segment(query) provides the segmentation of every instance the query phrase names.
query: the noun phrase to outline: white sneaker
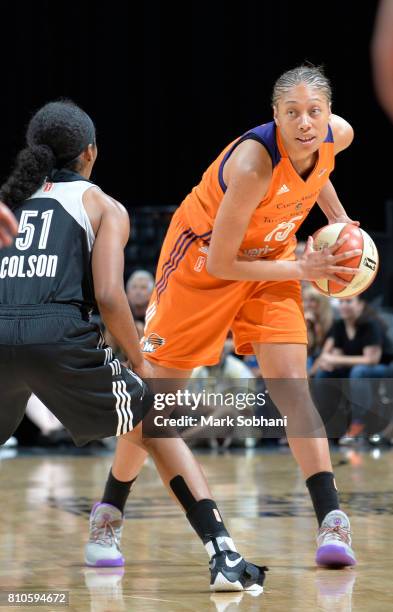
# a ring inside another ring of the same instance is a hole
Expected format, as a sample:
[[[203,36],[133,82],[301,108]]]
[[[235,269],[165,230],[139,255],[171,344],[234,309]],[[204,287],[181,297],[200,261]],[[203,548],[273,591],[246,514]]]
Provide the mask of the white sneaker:
[[[124,560],[120,548],[120,543],[123,524],[123,515],[117,508],[109,504],[97,502],[93,507],[90,516],[89,540],[85,548],[85,559],[86,565],[96,567],[103,567],[124,566]]]
[[[18,440],[13,436],[12,436],[2,445],[5,449],[5,447],[9,448],[16,447],[18,444]]]
[[[326,515],[318,532],[317,537],[317,544],[316,563],[320,566],[328,566],[337,567],[352,566],[356,564],[356,559],[351,546],[350,522],[346,514],[340,510],[335,510],[330,512]]]

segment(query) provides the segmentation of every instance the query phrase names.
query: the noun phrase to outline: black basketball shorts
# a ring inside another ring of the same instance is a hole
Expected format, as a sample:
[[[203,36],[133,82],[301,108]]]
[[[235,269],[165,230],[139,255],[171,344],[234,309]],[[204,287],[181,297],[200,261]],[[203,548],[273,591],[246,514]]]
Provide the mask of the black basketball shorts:
[[[49,304],[36,306],[0,307],[0,444],[4,443],[13,433],[22,419],[28,399],[33,392],[69,431],[76,445],[81,446],[94,439],[122,435],[132,430],[143,418],[150,408],[153,400],[146,384],[134,373],[113,357],[111,348],[106,345],[98,326],[85,319],[78,307],[70,305]]]

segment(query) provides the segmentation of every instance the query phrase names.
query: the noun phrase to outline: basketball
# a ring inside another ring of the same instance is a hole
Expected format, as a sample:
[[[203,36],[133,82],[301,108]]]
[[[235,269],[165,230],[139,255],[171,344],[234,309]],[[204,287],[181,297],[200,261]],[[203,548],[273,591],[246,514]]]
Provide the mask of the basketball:
[[[362,229],[347,223],[334,223],[336,224],[327,225],[318,230],[313,236],[314,244],[314,250],[320,250],[324,248],[332,246],[338,239],[348,234],[350,238],[334,253],[337,254],[356,249],[362,249],[362,254],[338,263],[338,265],[353,268],[357,268],[361,271],[357,275],[345,274],[337,275],[344,280],[351,281],[347,287],[331,280],[325,279],[320,279],[311,283],[320,293],[338,298],[350,298],[364,292],[371,284],[374,280],[378,270],[379,260],[378,252],[374,242],[368,234]]]

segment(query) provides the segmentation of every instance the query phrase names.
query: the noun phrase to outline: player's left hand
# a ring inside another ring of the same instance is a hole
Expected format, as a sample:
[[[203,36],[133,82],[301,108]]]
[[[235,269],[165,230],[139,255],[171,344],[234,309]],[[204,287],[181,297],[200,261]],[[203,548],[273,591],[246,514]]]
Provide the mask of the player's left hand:
[[[360,226],[360,222],[359,221],[350,219],[347,215],[342,215],[333,219],[330,219],[328,224],[341,223],[345,223],[354,225],[358,227]]]
[[[10,246],[13,241],[13,237],[17,235],[18,231],[18,224],[16,219],[8,207],[4,204],[0,202],[0,249],[4,246]]]

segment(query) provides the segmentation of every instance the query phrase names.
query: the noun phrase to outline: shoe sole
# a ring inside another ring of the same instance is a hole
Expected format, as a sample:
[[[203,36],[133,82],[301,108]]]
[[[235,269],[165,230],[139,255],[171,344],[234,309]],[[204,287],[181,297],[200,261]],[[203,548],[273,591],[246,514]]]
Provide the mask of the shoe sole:
[[[316,557],[316,562],[318,566],[342,567],[347,566],[352,566],[356,565],[356,559],[347,552],[344,547],[335,545],[334,544],[330,544],[321,547],[317,552]]]
[[[256,594],[259,594],[263,592],[263,586],[256,584],[244,589],[240,581],[232,582],[229,581],[219,572],[214,583],[210,585],[210,590],[214,592],[230,592],[247,591],[251,591]]]
[[[121,567],[125,565],[125,561],[123,557],[116,559],[101,559],[94,562],[89,562],[86,558],[85,561],[86,566],[91,567]]]

